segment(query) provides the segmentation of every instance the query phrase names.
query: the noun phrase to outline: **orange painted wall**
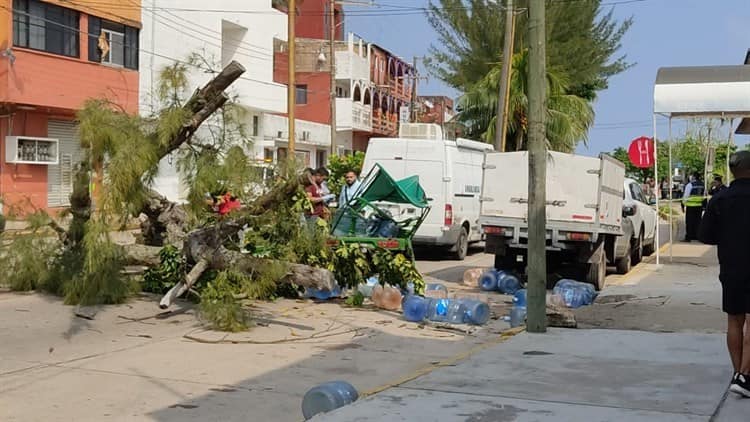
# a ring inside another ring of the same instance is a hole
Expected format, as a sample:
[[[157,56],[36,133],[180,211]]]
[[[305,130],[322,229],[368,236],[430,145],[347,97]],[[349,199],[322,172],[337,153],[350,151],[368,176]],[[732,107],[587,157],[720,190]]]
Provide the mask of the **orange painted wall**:
[[[326,72],[319,72],[315,73],[305,72],[297,72],[295,77],[297,85],[307,85],[308,92],[307,99],[307,104],[298,104],[295,108],[295,118],[308,121],[324,124],[330,124],[330,74]],[[274,81],[283,84],[288,84],[288,53],[280,53],[276,52],[274,62]]]
[[[9,164],[5,162],[5,136],[22,135],[41,137],[47,137],[47,124],[48,116],[42,113],[26,112],[18,112],[12,118],[4,117],[0,118],[0,139],[2,139],[0,155],[2,162],[0,166],[0,192],[5,203],[4,214],[18,213],[23,214],[36,208],[47,209],[47,166],[41,165]]]
[[[56,4],[71,9],[79,11],[136,27],[140,27],[141,17],[141,0],[76,0],[72,1],[68,0],[41,0],[47,3]]]

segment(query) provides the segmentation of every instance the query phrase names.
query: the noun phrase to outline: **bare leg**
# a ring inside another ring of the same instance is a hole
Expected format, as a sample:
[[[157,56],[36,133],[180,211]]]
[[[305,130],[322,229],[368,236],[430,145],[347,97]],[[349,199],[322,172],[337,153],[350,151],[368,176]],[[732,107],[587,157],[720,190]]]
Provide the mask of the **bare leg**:
[[[746,358],[746,371],[750,371],[750,334],[746,338],[743,333],[746,317],[744,313],[738,315],[728,315],[727,345],[735,372],[749,373],[742,371],[743,367],[743,341]]]
[[[745,318],[746,322],[746,327],[748,331],[744,336],[744,339],[742,349],[742,355],[740,371],[741,373],[746,375],[750,374],[750,319]]]

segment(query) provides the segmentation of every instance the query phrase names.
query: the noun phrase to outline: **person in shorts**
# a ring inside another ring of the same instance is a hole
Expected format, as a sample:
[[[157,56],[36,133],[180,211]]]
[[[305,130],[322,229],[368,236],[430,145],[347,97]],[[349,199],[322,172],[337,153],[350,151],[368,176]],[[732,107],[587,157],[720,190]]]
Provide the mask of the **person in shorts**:
[[[730,391],[750,398],[750,267],[748,263],[750,259],[750,151],[739,151],[730,157],[730,169],[735,179],[729,187],[715,194],[710,201],[700,227],[699,239],[704,243],[718,246],[718,255],[720,267],[720,280],[722,288],[722,309],[728,316],[727,344],[734,369]]]

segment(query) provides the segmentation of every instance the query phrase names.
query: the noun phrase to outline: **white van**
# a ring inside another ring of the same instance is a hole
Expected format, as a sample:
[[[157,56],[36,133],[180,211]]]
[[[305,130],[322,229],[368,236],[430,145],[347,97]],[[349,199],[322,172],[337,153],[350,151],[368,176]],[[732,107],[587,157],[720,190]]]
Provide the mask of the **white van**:
[[[440,126],[429,124],[402,124],[399,138],[371,138],[366,152],[363,172],[365,176],[377,162],[397,180],[414,175],[419,176],[419,181],[425,191],[432,209],[426,219],[416,233],[412,242],[416,245],[447,246],[458,259],[463,260],[467,254],[469,242],[479,242],[482,238],[479,222],[480,200],[484,152],[493,150],[492,145],[460,138],[454,141],[444,140]]]

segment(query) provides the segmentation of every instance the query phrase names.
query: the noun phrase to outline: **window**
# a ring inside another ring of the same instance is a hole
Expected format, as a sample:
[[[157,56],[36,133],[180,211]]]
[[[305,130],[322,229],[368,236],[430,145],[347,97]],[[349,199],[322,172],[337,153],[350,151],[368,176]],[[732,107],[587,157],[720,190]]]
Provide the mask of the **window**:
[[[258,136],[259,134],[259,116],[255,115],[252,118],[252,136]]]
[[[138,70],[138,47],[139,29],[99,18],[93,16],[89,16],[89,28],[88,39],[89,61],[104,63],[117,66],[122,66],[129,69]]]
[[[79,57],[79,14],[75,11],[35,0],[13,0],[13,42],[15,46],[29,48],[71,57]]]
[[[316,155],[316,164],[318,167],[322,167],[326,165],[327,164],[326,162],[327,154],[325,150],[317,150]]]
[[[286,159],[288,155],[288,153],[287,148],[278,148],[277,151],[277,157],[280,162]]]
[[[307,104],[308,96],[308,89],[307,85],[296,85],[296,104],[302,105]]]
[[[640,202],[645,203],[646,201],[641,188],[638,184],[634,183],[629,184],[631,193],[633,199]]]

